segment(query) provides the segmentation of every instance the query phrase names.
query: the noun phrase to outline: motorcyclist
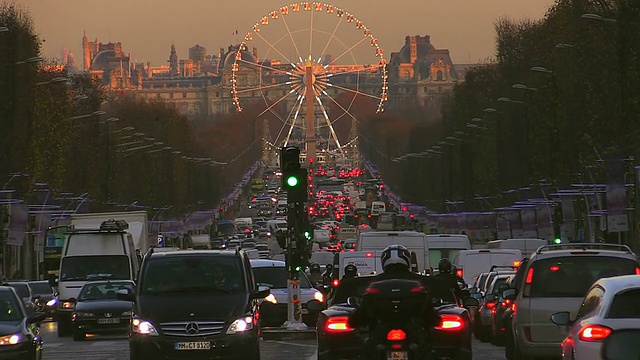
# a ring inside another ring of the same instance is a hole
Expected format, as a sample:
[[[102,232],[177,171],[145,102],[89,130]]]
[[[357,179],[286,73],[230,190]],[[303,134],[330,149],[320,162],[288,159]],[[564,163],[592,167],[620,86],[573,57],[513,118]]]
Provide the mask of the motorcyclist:
[[[358,270],[356,266],[352,264],[349,264],[344,267],[344,274],[342,278],[341,277],[341,281],[347,279],[355,278],[358,274]]]
[[[409,251],[403,245],[390,245],[382,252],[381,261],[383,272],[373,277],[370,283],[378,281],[397,279],[413,280],[422,283],[425,288],[428,295],[425,313],[421,318],[423,328],[428,329],[439,324],[440,320],[433,307],[430,293],[432,289],[431,280],[427,277],[414,273],[410,271],[411,255]],[[371,326],[366,301],[364,298],[362,304],[350,315],[349,322],[352,327]],[[428,336],[428,330],[424,334]]]
[[[439,273],[433,276],[434,296],[447,301],[458,302],[463,300],[464,296],[462,291],[458,283],[460,280],[464,284],[464,280],[455,275],[451,261],[447,258],[442,258],[438,264]]]
[[[311,263],[309,267],[310,274],[309,275],[309,279],[311,282],[313,286],[317,286],[318,284],[322,284],[323,278],[321,271],[320,265],[315,263]]]

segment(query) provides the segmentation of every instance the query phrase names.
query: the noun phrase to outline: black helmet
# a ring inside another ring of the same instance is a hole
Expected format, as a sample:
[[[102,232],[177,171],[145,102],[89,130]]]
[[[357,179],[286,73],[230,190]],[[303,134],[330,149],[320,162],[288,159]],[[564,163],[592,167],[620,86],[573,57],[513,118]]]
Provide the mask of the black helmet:
[[[345,266],[344,271],[344,276],[347,277],[356,277],[358,272],[358,271],[356,266],[352,264],[349,264]]]
[[[452,270],[453,266],[451,262],[448,258],[443,258],[439,261],[438,266],[438,268],[440,273],[444,273],[448,274],[452,273]]]
[[[401,245],[391,245],[383,250],[381,257],[381,263],[384,270],[386,271],[387,267],[391,265],[399,265],[406,268],[408,270],[411,264],[411,254],[407,248]]]
[[[320,272],[321,270],[320,265],[315,263],[311,263],[313,264],[310,264],[310,272],[312,273],[316,272]]]

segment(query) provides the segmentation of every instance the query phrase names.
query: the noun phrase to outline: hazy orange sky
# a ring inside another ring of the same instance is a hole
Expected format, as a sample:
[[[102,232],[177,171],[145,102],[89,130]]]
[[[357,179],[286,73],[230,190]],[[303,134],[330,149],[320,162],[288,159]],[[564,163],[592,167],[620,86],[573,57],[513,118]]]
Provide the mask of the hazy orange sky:
[[[219,48],[238,42],[239,38],[231,34],[237,29],[241,35],[250,31],[253,24],[272,11],[293,2],[266,0],[39,0],[9,0],[28,8],[34,21],[36,30],[46,41],[43,50],[46,57],[59,57],[64,47],[74,53],[77,66],[82,67],[81,48],[81,39],[85,30],[90,40],[121,42],[125,52],[131,53],[132,59],[139,61],[150,61],[155,66],[165,64],[169,56],[171,43],[175,43],[179,59],[189,58],[187,49],[196,44],[206,47],[209,54],[217,54]],[[386,54],[401,49],[406,35],[430,35],[432,44],[438,48],[449,48],[454,63],[474,63],[492,56],[495,51],[494,21],[501,16],[513,19],[541,19],[555,0],[448,0],[444,1],[422,0],[336,0],[329,3],[350,12],[361,20],[372,30]]]

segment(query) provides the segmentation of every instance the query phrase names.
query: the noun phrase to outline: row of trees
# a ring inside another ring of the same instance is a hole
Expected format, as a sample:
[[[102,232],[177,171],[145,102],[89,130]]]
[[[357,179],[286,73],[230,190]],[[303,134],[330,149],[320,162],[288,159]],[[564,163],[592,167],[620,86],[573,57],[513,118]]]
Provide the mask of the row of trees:
[[[140,205],[157,208],[171,206],[170,212],[181,214],[200,208],[212,208],[230,186],[238,181],[249,166],[260,158],[259,128],[249,114],[231,115],[214,122],[190,123],[173,105],[161,102],[143,102],[131,97],[114,96],[87,73],[67,73],[66,69],[41,57],[41,39],[36,35],[28,12],[13,4],[1,3],[0,8],[0,129],[0,185],[18,192],[17,196],[24,198],[43,183],[55,193],[87,194],[92,203],[92,210],[104,210],[136,202]]]
[[[363,148],[369,157],[381,167],[382,173],[409,200],[442,209],[445,200],[472,199],[478,195],[494,195],[533,184],[550,183],[560,187],[576,182],[590,183],[605,181],[600,161],[609,158],[626,158],[631,166],[640,157],[638,118],[640,109],[640,2],[632,0],[558,0],[541,21],[516,21],[501,19],[496,22],[496,60],[471,69],[466,76],[465,82],[457,85],[444,106],[442,124],[420,125],[415,121],[407,121],[405,126],[396,126],[397,120],[386,120],[387,129],[369,130],[374,134],[362,134],[376,145],[371,149]]]

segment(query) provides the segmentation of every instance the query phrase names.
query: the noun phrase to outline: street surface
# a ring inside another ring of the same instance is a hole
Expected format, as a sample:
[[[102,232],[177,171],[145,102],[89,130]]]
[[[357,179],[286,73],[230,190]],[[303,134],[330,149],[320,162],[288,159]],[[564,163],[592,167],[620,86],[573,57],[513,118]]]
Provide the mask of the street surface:
[[[78,342],[69,337],[58,338],[56,334],[56,325],[52,322],[44,322],[41,328],[44,344],[44,360],[73,360],[77,359],[106,360],[122,360],[129,359],[129,351],[126,336],[104,336],[88,337],[86,341]],[[277,341],[269,340],[261,342],[261,359],[266,360],[315,360],[316,340],[297,340]],[[505,360],[503,348],[500,348],[474,340],[473,347],[475,360]]]

